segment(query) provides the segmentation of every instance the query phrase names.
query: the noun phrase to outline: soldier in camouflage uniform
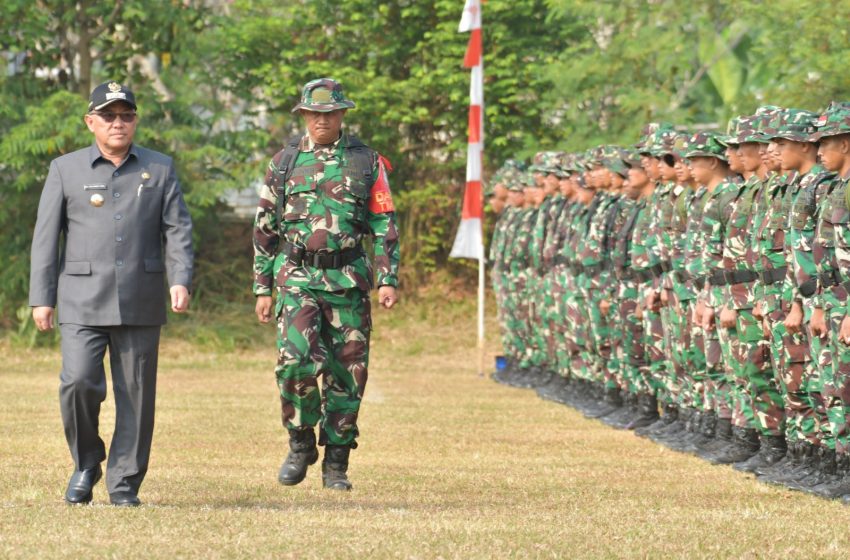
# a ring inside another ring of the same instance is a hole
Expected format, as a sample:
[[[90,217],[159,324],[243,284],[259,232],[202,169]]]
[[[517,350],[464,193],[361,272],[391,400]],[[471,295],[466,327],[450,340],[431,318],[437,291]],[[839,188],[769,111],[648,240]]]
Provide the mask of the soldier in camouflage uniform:
[[[309,466],[318,460],[314,425],[320,424],[319,444],[327,446],[322,466],[324,488],[351,490],[347,472],[350,449],[356,447],[357,418],[367,378],[371,324],[370,297],[373,269],[360,243],[366,235],[373,237],[379,301],[386,309],[395,305],[399,254],[398,234],[384,159],[341,128],[345,111],[354,106],[337,82],[326,78],[308,82],[296,107],[305,121],[308,133],[291,141],[286,148],[274,156],[267,171],[254,226],[254,293],[257,297],[256,312],[261,323],[272,320],[273,292],[278,292],[274,312],[277,321],[279,357],[275,372],[280,392],[283,422],[289,433],[290,452],[279,471],[279,481],[286,486],[301,483]],[[322,376],[321,395],[317,383]]]
[[[785,237],[787,271],[783,299],[788,301],[783,327],[790,335],[805,335],[808,341],[806,345],[789,345],[785,348],[787,364],[802,363],[809,367],[796,368],[786,367],[785,387],[789,399],[797,396],[806,404],[793,416],[801,441],[796,448],[796,460],[777,470],[762,474],[762,479],[787,485],[792,488],[803,489],[825,482],[834,473],[835,465],[834,439],[830,433],[822,392],[823,380],[830,368],[831,357],[827,346],[809,330],[809,323],[817,298],[817,270],[812,254],[819,205],[825,200],[833,182],[832,175],[817,164],[817,145],[809,141],[816,115],[808,111],[786,110],[778,127],[767,131],[780,156],[783,169],[794,173],[786,189],[786,207],[791,209]],[[801,359],[799,354],[809,352],[808,359]],[[800,374],[802,379],[790,378],[790,374]]]
[[[847,314],[848,292],[850,288],[850,191],[847,187],[850,182],[850,103],[832,103],[816,122],[817,131],[810,139],[821,142],[817,153],[825,169],[836,174],[828,200],[821,208],[813,250],[819,273],[819,291],[825,316],[824,323],[817,326],[813,316],[811,326],[813,333],[822,331],[832,354],[832,366],[823,379],[823,389],[830,429],[835,441],[836,463],[835,479],[811,487],[814,493],[832,499],[839,498],[850,504],[850,319]]]
[[[503,282],[504,274],[504,250],[509,232],[510,223],[516,209],[508,203],[508,190],[506,184],[509,175],[516,162],[509,160],[493,176],[490,183],[491,187],[487,193],[490,206],[496,216],[496,221],[493,227],[493,232],[489,248],[489,261],[491,265],[491,283],[496,301],[497,315],[503,342],[503,348],[507,351],[507,327],[504,306],[505,291],[511,288]]]
[[[650,189],[650,181],[636,154],[628,152],[621,155],[621,162],[625,167],[626,178],[623,188],[623,194],[612,221],[612,227],[609,233],[608,250],[612,280],[609,284],[609,297],[611,301],[611,313],[615,318],[614,352],[617,360],[617,368],[614,376],[619,392],[619,399],[611,393],[607,393],[607,403],[617,409],[604,416],[603,421],[612,425],[628,425],[638,412],[635,407],[621,406],[627,403],[637,403],[640,394],[650,390],[643,383],[643,376],[647,369],[643,322],[638,310],[639,297],[636,279],[631,266],[631,240],[634,227],[646,205],[644,194]],[[618,166],[613,167],[622,173]]]

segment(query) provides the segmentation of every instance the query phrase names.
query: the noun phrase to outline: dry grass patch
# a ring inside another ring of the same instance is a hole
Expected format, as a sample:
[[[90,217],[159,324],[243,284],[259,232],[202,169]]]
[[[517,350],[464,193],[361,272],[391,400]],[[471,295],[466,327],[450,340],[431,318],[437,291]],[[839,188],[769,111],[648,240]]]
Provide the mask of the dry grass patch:
[[[594,422],[560,405],[539,400],[532,392],[506,388],[476,375],[475,320],[468,305],[431,303],[400,308],[398,314],[377,313],[371,374],[361,420],[361,447],[352,452],[351,476],[355,489],[350,494],[322,491],[318,464],[301,485],[289,489],[276,484],[276,473],[285,451],[274,380],[272,330],[264,330],[268,346],[239,346],[227,352],[187,344],[179,327],[166,330],[161,361],[157,423],[151,468],[141,494],[144,507],[129,511],[109,507],[102,482],[96,489],[93,507],[65,507],[61,496],[72,468],[62,435],[57,396],[59,360],[56,351],[24,351],[0,345],[4,363],[0,378],[0,558],[108,557],[123,558],[480,558],[503,557],[569,558],[668,557],[707,558],[844,557],[850,543],[843,522],[850,514],[843,506],[763,485],[726,467],[715,467]],[[104,405],[102,428],[107,443],[114,417],[111,396]],[[493,335],[489,350],[498,348]]]

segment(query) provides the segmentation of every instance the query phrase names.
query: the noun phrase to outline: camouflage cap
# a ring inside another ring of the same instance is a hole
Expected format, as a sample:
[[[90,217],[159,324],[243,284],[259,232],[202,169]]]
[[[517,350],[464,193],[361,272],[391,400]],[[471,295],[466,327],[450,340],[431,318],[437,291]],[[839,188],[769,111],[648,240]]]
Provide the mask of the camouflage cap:
[[[768,139],[781,138],[796,142],[811,142],[810,138],[816,132],[815,123],[818,118],[817,114],[810,111],[798,109],[787,109],[777,114],[780,117],[771,121],[765,128],[763,134]]]
[[[683,150],[688,137],[684,134],[671,130],[665,130],[658,133],[657,144],[651,149],[650,154],[656,157],[661,157],[668,154],[675,155],[679,155]]]
[[[508,190],[522,190],[523,186],[522,181],[522,175],[525,171],[525,164],[520,161],[508,158],[498,172],[501,181]]]
[[[837,102],[833,101],[815,122],[816,131],[810,137],[810,141],[819,141],[821,138],[846,134],[850,134],[850,102]]]
[[[724,145],[728,145],[730,144],[737,145],[738,141],[737,139],[740,134],[740,122],[743,116],[736,116],[729,120],[727,126],[726,135],[717,135],[717,140]]]
[[[562,153],[559,159],[558,165],[564,176],[567,176],[573,173],[577,173],[583,171],[582,165],[579,159],[578,154],[574,153]]]
[[[308,82],[303,88],[300,102],[293,108],[291,112],[296,112],[302,109],[317,112],[329,112],[342,109],[355,108],[355,104],[346,98],[343,92],[342,86],[336,81],[330,78],[320,78]]]
[[[638,142],[635,146],[639,155],[651,155],[651,149],[655,141],[656,135],[659,130],[673,130],[673,124],[664,122],[658,123],[652,122],[644,126],[641,132],[640,140]]]
[[[536,154],[533,162],[529,169],[532,173],[537,172],[545,174],[556,174],[560,171],[559,162],[562,152],[550,151],[546,151],[544,152],[539,152]]]
[[[739,144],[744,143],[769,143],[770,137],[764,133],[770,128],[771,122],[784,110],[780,107],[771,105],[768,105],[759,107],[754,115],[739,118],[740,120],[739,134],[735,143]]]
[[[722,137],[716,133],[703,131],[696,133],[689,138],[685,150],[685,158],[702,157],[711,157],[719,159],[723,161],[727,161],[726,153],[726,147],[719,139]]]

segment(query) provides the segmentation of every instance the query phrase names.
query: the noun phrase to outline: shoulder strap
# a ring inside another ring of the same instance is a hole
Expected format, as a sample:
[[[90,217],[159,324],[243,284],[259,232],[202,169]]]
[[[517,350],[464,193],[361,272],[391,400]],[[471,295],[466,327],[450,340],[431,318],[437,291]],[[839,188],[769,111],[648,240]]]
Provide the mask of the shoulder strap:
[[[356,177],[362,178],[370,187],[377,177],[373,177],[373,168],[377,156],[376,152],[353,135],[347,135],[345,147],[346,157],[348,165],[352,170]]]
[[[298,155],[301,138],[300,136],[296,136],[289,139],[285,147],[276,171],[278,189],[276,203],[276,220],[278,229],[281,223],[283,201],[285,197],[285,185],[291,175],[295,161]]]

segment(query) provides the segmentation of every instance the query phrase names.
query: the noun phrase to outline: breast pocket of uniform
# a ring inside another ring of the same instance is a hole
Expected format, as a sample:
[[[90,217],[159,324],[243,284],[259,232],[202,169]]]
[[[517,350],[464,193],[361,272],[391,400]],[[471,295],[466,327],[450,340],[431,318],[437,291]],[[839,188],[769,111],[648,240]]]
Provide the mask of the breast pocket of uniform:
[[[314,181],[306,181],[302,176],[290,181],[286,188],[286,196],[283,215],[283,221],[293,222],[306,220],[310,214],[311,208],[316,201],[316,185]]]
[[[850,211],[842,205],[838,205],[833,208],[829,220],[832,224],[836,255],[839,263],[842,268],[850,265]]]
[[[365,211],[369,195],[370,187],[366,181],[358,178],[349,178],[343,183],[341,191],[341,202],[351,208],[356,219],[363,219],[365,216]]]

